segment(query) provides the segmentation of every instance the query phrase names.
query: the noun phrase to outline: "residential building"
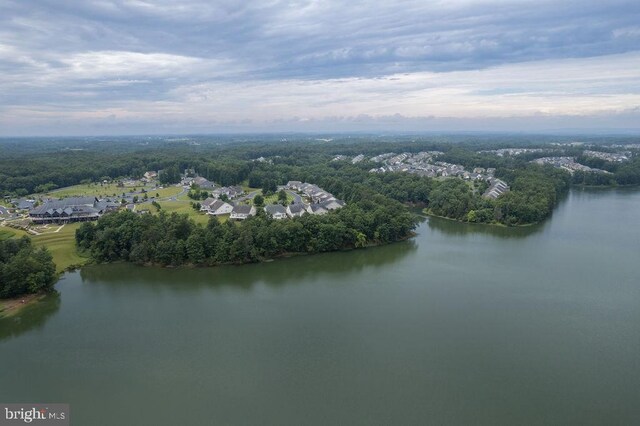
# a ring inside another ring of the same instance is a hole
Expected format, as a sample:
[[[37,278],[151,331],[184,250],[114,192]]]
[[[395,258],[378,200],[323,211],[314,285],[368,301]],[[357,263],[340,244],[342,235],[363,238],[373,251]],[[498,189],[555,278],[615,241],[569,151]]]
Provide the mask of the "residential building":
[[[302,184],[302,182],[298,181],[289,181],[286,186],[287,189],[296,190],[296,191],[300,190],[300,188]]]
[[[247,219],[247,218],[256,214],[256,208],[252,205],[239,204],[234,206],[232,210],[230,215],[230,219],[243,220]]]
[[[273,204],[265,206],[265,210],[267,214],[269,214],[272,218],[277,219],[284,219],[288,217],[287,213],[287,209],[283,206],[279,204]]]
[[[510,190],[509,186],[503,181],[499,179],[495,178],[491,178],[488,182],[492,185],[484,192],[483,197],[493,199],[497,199],[497,198]]]
[[[301,216],[306,212],[304,204],[292,204],[288,206],[287,207],[286,211],[288,216],[291,217],[299,217]]]
[[[212,182],[210,182],[210,181],[203,177],[198,176],[193,179],[192,184],[193,185],[198,185],[201,189],[210,190],[215,188],[217,186]]]
[[[201,203],[201,211],[205,212],[211,215],[221,215],[230,214],[234,207],[230,204],[214,198],[209,197]]]

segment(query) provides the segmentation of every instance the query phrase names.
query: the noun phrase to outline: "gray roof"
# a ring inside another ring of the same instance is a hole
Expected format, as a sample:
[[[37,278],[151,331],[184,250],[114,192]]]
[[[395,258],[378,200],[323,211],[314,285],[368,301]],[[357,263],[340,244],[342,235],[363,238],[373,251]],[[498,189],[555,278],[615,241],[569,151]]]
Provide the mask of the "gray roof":
[[[220,200],[215,200],[209,207],[210,210],[215,211],[216,211],[223,206],[228,204]]]
[[[266,212],[272,215],[279,214],[286,214],[286,209],[284,206],[277,204],[271,204],[273,205],[269,205],[265,206],[265,208]]]
[[[205,206],[204,207],[213,205],[217,200],[214,198],[210,197],[201,202],[201,206]]]
[[[243,214],[250,214],[252,206],[243,204],[239,204],[235,206],[234,205],[233,211],[234,213]]]
[[[327,211],[327,209],[323,206],[320,204],[312,204],[311,203],[310,208],[313,213],[315,213],[322,210],[325,211]]]
[[[68,208],[75,210],[83,210],[94,207],[98,201],[95,197],[69,197],[61,199],[48,201],[30,211],[30,214],[43,214],[48,211],[62,211]]]
[[[324,209],[329,210],[344,207],[345,203],[344,201],[337,199],[329,199],[318,204]]]
[[[32,208],[35,202],[30,200],[20,200],[16,203],[16,207],[21,210],[30,209]]]
[[[303,211],[304,211],[304,205],[300,204],[291,204],[288,208],[292,214],[299,213]]]

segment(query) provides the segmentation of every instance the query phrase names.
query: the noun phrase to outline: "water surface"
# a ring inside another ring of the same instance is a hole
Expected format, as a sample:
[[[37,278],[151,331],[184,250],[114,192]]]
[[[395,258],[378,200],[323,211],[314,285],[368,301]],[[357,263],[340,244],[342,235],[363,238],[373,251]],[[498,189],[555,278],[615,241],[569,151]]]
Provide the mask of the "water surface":
[[[205,269],[156,269],[122,265],[95,266],[65,276],[57,286],[60,294],[25,310],[19,317],[0,322],[0,402],[69,402],[74,425],[305,424],[637,424],[640,420],[640,190],[572,191],[546,223],[533,227],[513,229],[468,225],[432,218],[422,224],[413,240],[379,248],[286,259],[265,264]]]

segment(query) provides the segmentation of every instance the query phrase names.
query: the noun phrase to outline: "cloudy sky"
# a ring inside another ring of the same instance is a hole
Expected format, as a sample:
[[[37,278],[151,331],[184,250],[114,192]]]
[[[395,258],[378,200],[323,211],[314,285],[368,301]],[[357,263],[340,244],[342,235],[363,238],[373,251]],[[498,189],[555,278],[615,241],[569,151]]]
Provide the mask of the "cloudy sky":
[[[608,0],[553,1],[487,0],[410,1],[358,0],[287,1],[185,0],[0,0],[0,135],[56,135],[296,131],[329,132],[363,130],[458,131],[462,130],[539,131],[558,129],[640,130],[640,2]]]

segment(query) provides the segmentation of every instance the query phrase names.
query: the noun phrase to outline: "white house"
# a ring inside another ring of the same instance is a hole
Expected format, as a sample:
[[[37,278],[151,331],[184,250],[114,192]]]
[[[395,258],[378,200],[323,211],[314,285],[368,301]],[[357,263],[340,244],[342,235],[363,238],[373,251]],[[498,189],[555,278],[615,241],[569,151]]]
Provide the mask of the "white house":
[[[230,214],[234,207],[230,204],[210,197],[203,201],[201,205],[201,210],[211,215],[219,215]]]
[[[247,218],[256,214],[256,208],[251,205],[251,206],[243,204],[239,204],[234,206],[231,212],[230,219],[243,220]]]
[[[308,213],[318,215],[322,215],[328,213],[328,210],[324,208],[321,204],[311,204],[306,209]]]
[[[292,204],[288,206],[287,207],[286,212],[289,217],[299,217],[303,215],[306,212],[305,207],[303,204]]]
[[[301,185],[302,185],[302,182],[298,181],[289,181],[286,186],[289,189],[295,190],[299,190]]]
[[[265,210],[267,214],[269,214],[272,218],[277,219],[284,219],[288,217],[287,213],[287,209],[283,206],[278,204],[271,204],[273,205],[269,205],[265,206]]]

